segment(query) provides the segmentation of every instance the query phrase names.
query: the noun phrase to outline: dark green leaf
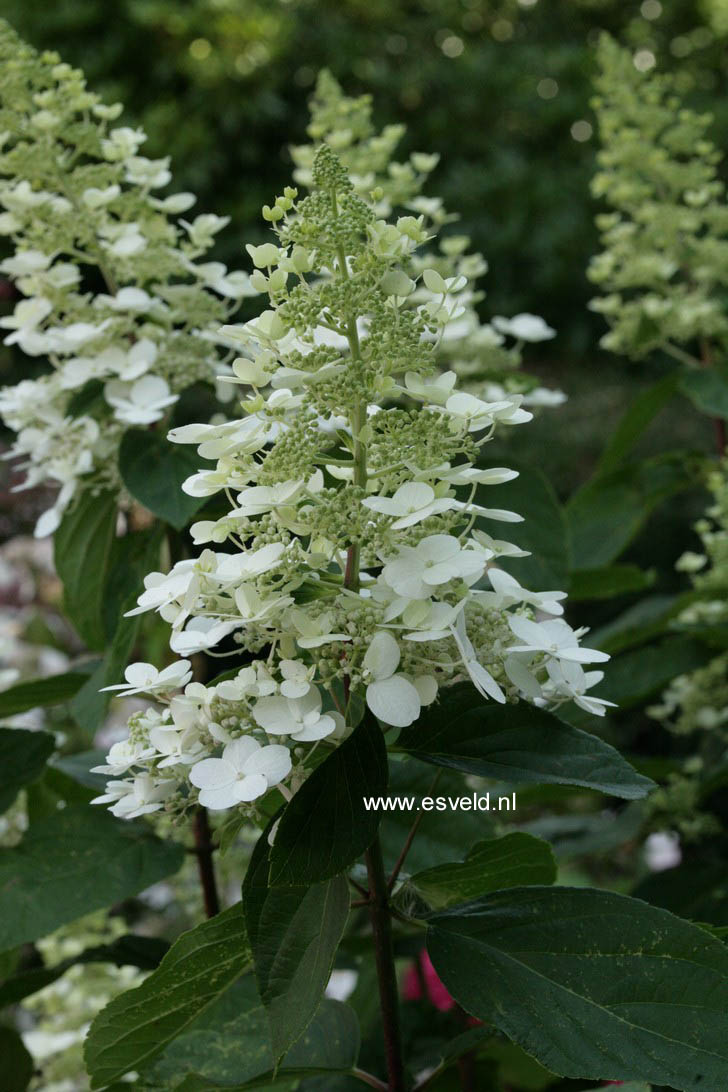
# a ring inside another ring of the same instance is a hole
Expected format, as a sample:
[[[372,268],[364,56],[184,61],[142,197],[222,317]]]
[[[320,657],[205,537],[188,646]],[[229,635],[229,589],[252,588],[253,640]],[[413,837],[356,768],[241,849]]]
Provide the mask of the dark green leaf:
[[[523,549],[530,551],[530,557],[514,559],[502,559],[501,564],[524,585],[535,590],[554,590],[567,587],[569,578],[569,541],[564,513],[553,488],[547,478],[536,468],[513,460],[506,455],[506,466],[518,471],[519,477],[501,486],[478,486],[476,502],[486,507],[511,509],[523,516],[523,523],[508,525],[508,539]],[[481,525],[491,533],[495,533],[492,521],[482,520]]]
[[[638,645],[654,636],[664,632],[670,620],[679,613],[684,603],[684,597],[676,595],[653,595],[640,600],[621,614],[615,619],[590,633],[590,642],[596,647],[613,655],[628,648]]]
[[[119,620],[118,627],[104,657],[98,664],[95,670],[75,695],[69,705],[69,711],[90,742],[102,723],[110,701],[112,692],[101,692],[103,688],[119,681],[129,660],[136,641],[140,625],[139,615],[128,619],[122,616]],[[129,600],[128,607],[132,607],[133,601]]]
[[[81,497],[65,515],[54,537],[54,557],[56,570],[64,588],[64,602],[67,615],[89,648],[102,650],[105,646],[107,636],[104,621],[105,589],[108,576],[117,520],[117,499],[115,493],[108,492],[95,495],[90,491]]]
[[[119,468],[123,481],[132,496],[154,514],[180,531],[207,499],[189,496],[181,490],[182,482],[199,470],[211,466],[208,461],[200,458],[195,451],[185,446],[170,443],[162,433],[140,429],[130,429],[125,432],[119,449]]]
[[[33,940],[84,914],[136,893],[177,870],[183,859],[182,848],[173,842],[164,842],[154,836],[147,825],[118,820],[98,806],[66,807],[31,827],[18,846],[0,851],[0,949]]]
[[[628,708],[639,704],[660,691],[674,678],[706,663],[711,657],[710,651],[698,641],[688,637],[672,636],[661,642],[623,653],[611,660],[604,679],[595,690],[599,696],[617,703],[620,708]]]
[[[639,901],[609,892],[570,888],[519,888],[497,893],[433,916],[428,929],[428,950],[437,971],[449,991],[469,1013],[497,1027],[555,1073],[576,1078],[649,1081],[692,1092],[728,1087],[728,1040],[724,1032],[728,998],[728,952],[722,943],[697,927]]]
[[[3,1084],[4,1092],[25,1092],[32,1078],[34,1069],[33,1059],[27,1050],[17,1032],[8,1027],[0,1026],[0,1058],[2,1062]]]
[[[566,516],[569,528],[574,569],[598,568],[614,562],[643,526],[651,512],[661,501],[695,484],[697,471],[683,452],[666,454],[620,468],[608,474],[591,480],[571,498],[566,508]]]
[[[363,797],[384,795],[387,787],[387,755],[381,730],[373,717],[366,716],[348,738],[319,765],[300,788],[282,814],[271,855],[270,882],[276,885],[311,884],[337,875],[355,860],[372,842],[376,834],[380,818],[376,811],[366,809]]]
[[[53,765],[79,784],[95,791],[100,795],[106,783],[107,779],[106,775],[91,772],[93,767],[104,764],[106,752],[102,749],[93,749],[68,755],[55,759]]]
[[[12,716],[39,707],[53,706],[71,699],[87,681],[88,675],[80,671],[36,679],[20,683],[0,693],[0,717]]]
[[[513,705],[484,705],[482,699],[470,684],[461,684],[444,691],[441,703],[429,708],[416,724],[403,731],[397,745],[427,762],[510,783],[554,783],[579,785],[629,799],[642,797],[652,789],[653,783],[636,772],[614,748],[597,737],[563,723],[549,713],[523,702]]]
[[[554,883],[556,876],[556,864],[548,842],[524,833],[514,832],[501,837],[477,843],[461,862],[440,865],[415,874],[410,882],[435,910],[475,898],[494,890],[525,885],[542,885]]]
[[[47,761],[54,749],[54,737],[49,733],[41,731],[36,732],[18,728],[0,727],[0,811],[4,811],[14,800],[20,788],[36,780],[44,770]]]
[[[698,410],[712,417],[728,418],[728,370],[717,365],[703,370],[686,370],[682,375],[680,382],[680,389],[691,400]]]
[[[243,887],[243,907],[259,993],[268,1016],[272,1051],[276,1064],[304,1031],[317,1011],[330,975],[336,951],[345,927],[349,909],[348,881],[341,875],[313,885],[273,886],[268,881],[271,851],[265,832],[259,839],[248,869]]]
[[[243,973],[250,961],[241,905],[237,905],[180,936],[156,970],[138,987],[115,998],[95,1017],[85,1041],[84,1054],[93,1089],[100,1088],[151,1061]]]
[[[162,1055],[144,1075],[153,1082],[166,1088],[207,1089],[221,1086],[230,1090],[245,1087],[265,1076],[271,1083],[274,1063],[267,1018],[252,976],[246,975],[228,990],[167,1047]],[[282,1061],[279,1071],[280,1079],[289,1080],[292,1072],[346,1071],[356,1063],[359,1041],[356,1017],[348,1006],[325,999],[307,1030]]]
[[[726,875],[725,846],[720,844],[715,847],[704,846],[700,854],[692,853],[676,867],[652,874],[640,883],[634,892],[634,896],[694,921],[720,926],[728,926],[728,879]]]
[[[605,599],[645,590],[654,584],[656,576],[655,570],[644,571],[635,565],[616,565],[593,569],[583,569],[573,571],[569,590],[570,600],[598,599]]]
[[[674,395],[680,375],[679,370],[674,369],[656,383],[640,393],[633,401],[619,422],[604,450],[597,468],[597,475],[602,476],[617,468],[631,450],[646,428]]]
[[[414,821],[419,819],[416,835],[407,856],[406,868],[409,873],[458,858],[478,841],[495,834],[495,820],[484,811],[458,809],[447,813],[447,821],[443,822],[443,812],[436,808],[431,811],[421,811],[420,806],[424,796],[453,797],[472,796],[472,790],[461,773],[441,767],[435,770],[430,766],[409,756],[394,756],[390,764],[388,798],[413,799],[412,811],[402,807],[382,813],[379,834],[386,868],[392,870]]]
[[[522,829],[548,841],[557,857],[564,858],[611,851],[638,836],[644,821],[643,807],[636,802],[623,808],[618,815],[606,815],[602,812],[595,814],[546,816],[523,825]]]
[[[84,950],[79,955],[70,957],[49,967],[32,968],[13,975],[0,983],[0,1008],[16,1003],[60,978],[72,965],[96,962],[112,963],[117,966],[133,965],[145,970],[152,970],[157,966],[170,946],[162,939],[131,934],[127,934],[108,944]]]

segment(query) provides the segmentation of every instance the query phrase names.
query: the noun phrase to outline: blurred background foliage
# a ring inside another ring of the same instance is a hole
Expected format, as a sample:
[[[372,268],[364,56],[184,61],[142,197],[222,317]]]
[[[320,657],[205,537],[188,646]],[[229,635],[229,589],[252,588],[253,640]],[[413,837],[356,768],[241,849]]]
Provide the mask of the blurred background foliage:
[[[461,214],[461,224],[490,263],[484,307],[490,315],[528,310],[544,316],[559,334],[528,367],[569,393],[568,405],[546,413],[519,438],[519,456],[544,468],[563,498],[587,478],[628,401],[662,374],[659,358],[633,365],[596,348],[604,324],[586,308],[592,292],[584,270],[597,245],[589,186],[596,148],[590,104],[595,42],[605,28],[631,48],[638,68],[665,67],[678,74],[680,89],[691,103],[713,111],[715,142],[728,148],[728,0],[355,0],[58,0],[51,6],[35,0],[3,0],[3,15],[37,48],[52,48],[85,71],[92,88],[125,104],[124,122],[142,125],[148,133],[147,155],[172,155],[176,189],[192,189],[199,197],[197,209],[231,215],[232,223],[219,238],[218,257],[247,269],[242,243],[262,240],[266,231],[259,210],[287,182],[291,167],[288,145],[304,140],[308,101],[318,69],[328,65],[348,93],[372,92],[377,123],[406,122],[405,150],[438,151],[442,158],[428,189]],[[645,537],[645,563],[658,564],[672,581],[672,563],[689,542],[689,519],[700,511],[705,498],[697,496],[655,516]],[[675,447],[707,451],[712,441],[701,417],[684,399],[675,403],[646,434],[638,455]],[[7,381],[18,379],[28,363],[4,358]],[[560,442],[553,443],[556,412]]]
[[[57,0],[52,6],[33,0],[3,0],[3,14],[36,48],[52,48],[85,71],[92,88],[125,104],[124,122],[142,125],[148,133],[147,155],[172,155],[176,189],[192,189],[199,197],[197,208],[231,216],[232,222],[219,238],[218,257],[247,269],[242,243],[265,238],[259,207],[281,189],[291,173],[289,145],[304,140],[308,100],[319,68],[329,66],[348,94],[371,92],[379,125],[401,120],[408,125],[403,150],[438,151],[442,158],[428,189],[461,214],[461,224],[490,263],[484,307],[491,314],[530,311],[543,315],[559,332],[532,369],[569,394],[569,403],[557,411],[560,443],[554,443],[554,412],[547,412],[519,440],[519,455],[543,467],[563,498],[585,480],[627,403],[660,374],[660,359],[635,366],[596,348],[604,324],[586,308],[592,292],[584,270],[597,245],[589,186],[596,148],[590,104],[595,42],[605,28],[633,50],[637,67],[663,66],[678,74],[680,89],[691,103],[713,111],[715,142],[728,147],[728,0],[313,0]],[[699,414],[681,400],[644,436],[639,455],[679,446],[705,451],[712,443]],[[686,517],[699,512],[704,498],[686,499],[669,546],[663,533],[649,535],[650,550],[663,549],[666,572],[686,544]],[[6,360],[4,369],[11,382],[28,363]]]

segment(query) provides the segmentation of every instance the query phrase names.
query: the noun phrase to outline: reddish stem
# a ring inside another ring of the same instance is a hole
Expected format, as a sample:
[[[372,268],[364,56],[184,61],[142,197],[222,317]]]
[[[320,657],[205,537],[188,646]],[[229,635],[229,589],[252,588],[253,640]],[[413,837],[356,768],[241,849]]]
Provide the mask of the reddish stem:
[[[213,847],[207,810],[200,805],[194,815],[193,829],[199,876],[202,889],[205,912],[208,919],[216,916],[220,911],[220,904],[214,868]]]

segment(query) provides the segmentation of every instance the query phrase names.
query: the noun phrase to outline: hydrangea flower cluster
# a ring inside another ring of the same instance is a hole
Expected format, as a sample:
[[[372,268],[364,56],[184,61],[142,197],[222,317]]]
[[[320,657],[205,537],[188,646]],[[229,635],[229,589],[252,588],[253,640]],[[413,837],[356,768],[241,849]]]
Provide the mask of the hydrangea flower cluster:
[[[610,328],[600,342],[606,349],[639,358],[659,347],[685,360],[681,347],[702,338],[727,341],[728,322],[722,297],[728,266],[728,208],[725,202],[725,186],[718,176],[721,155],[706,135],[712,118],[685,108],[676,93],[673,77],[637,71],[631,53],[604,34],[598,52],[600,71],[596,83],[598,95],[594,102],[600,133],[599,169],[591,186],[596,197],[605,199],[612,210],[597,217],[604,250],[591,262],[590,277],[603,293],[590,306],[605,316]]]
[[[300,186],[310,186],[314,156],[319,145],[324,142],[336,153],[350,177],[355,192],[372,203],[376,216],[387,219],[395,208],[422,216],[430,236],[458,218],[446,210],[441,197],[424,195],[423,188],[439,161],[439,155],[414,152],[405,163],[393,158],[406,127],[390,124],[377,132],[372,120],[372,96],[347,97],[329,71],[321,71],[311,103],[311,120],[307,130],[311,143],[290,148],[295,167],[294,179]],[[459,293],[461,315],[443,330],[437,348],[437,364],[444,370],[452,370],[473,392],[495,401],[508,392],[524,394],[524,404],[535,406],[557,406],[566,399],[563,392],[542,387],[534,377],[520,371],[523,347],[551,339],[556,333],[541,317],[524,312],[511,318],[497,316],[483,324],[476,309],[485,294],[475,288],[475,281],[486,273],[489,267],[482,254],[469,252],[470,240],[467,235],[449,233],[440,238],[437,249],[422,249],[411,256],[413,272],[421,277],[425,269],[432,269],[445,280],[466,276],[469,285]],[[416,307],[425,298],[423,292],[414,290],[402,304]]]
[[[721,626],[728,622],[728,462],[724,461],[709,473],[708,484],[714,501],[694,528],[702,540],[703,552],[687,552],[678,560],[678,569],[691,574],[695,598],[679,615],[678,624],[685,626]],[[716,736],[721,740],[721,750],[728,737],[728,653],[721,653],[704,666],[674,679],[663,694],[660,702],[649,710],[650,714],[664,723],[673,732],[683,735],[701,732]]]
[[[131,426],[145,426],[161,419],[183,390],[201,379],[213,383],[229,350],[215,333],[251,290],[246,274],[228,271],[221,263],[202,260],[227,219],[208,214],[179,220],[196,202],[191,193],[156,196],[171,180],[168,158],[152,160],[139,153],[146,138],[142,130],[115,125],[123,107],[104,104],[86,88],[82,74],[51,53],[39,55],[0,22],[0,234],[12,242],[13,252],[0,266],[22,296],[11,313],[0,318],[7,345],[16,345],[28,356],[51,362],[51,371],[0,392],[0,414],[16,435],[10,455],[21,457],[26,474],[22,489],[45,483],[60,487],[55,504],[42,515],[36,531],[41,536],[54,532],[74,495],[86,485],[120,489],[116,456],[122,433]]]
[[[580,636],[563,618],[563,592],[530,592],[498,564],[524,552],[496,534],[520,515],[485,503],[489,487],[516,477],[508,468],[489,466],[483,449],[497,428],[519,427],[531,418],[517,393],[489,401],[457,389],[454,373],[437,371],[438,347],[448,327],[460,320],[469,295],[466,276],[446,277],[414,258],[433,230],[422,214],[381,219],[376,201],[360,194],[328,143],[314,157],[309,196],[289,187],[263,212],[276,241],[247,247],[253,266],[252,285],[269,296],[270,307],[247,324],[222,328],[241,348],[230,379],[243,389],[240,419],[172,429],[171,442],[196,445],[200,456],[217,463],[189,477],[183,488],[192,496],[226,498],[228,510],[191,526],[201,554],[149,575],[135,611],[156,611],[172,626],[171,649],[184,658],[159,673],[153,665],[133,664],[120,691],[153,693],[159,704],[131,717],[128,739],[114,746],[102,770],[113,778],[100,800],[127,817],[200,800],[209,807],[252,809],[272,786],[289,796],[307,775],[314,751],[338,745],[367,708],[389,730],[409,726],[437,697],[440,688],[468,677],[487,702],[528,701],[552,706],[572,699],[595,714],[605,705],[587,693],[602,675],[583,666],[608,659],[605,654],[580,646]],[[190,656],[204,650],[209,656],[230,654],[239,665],[208,685],[191,681]]]

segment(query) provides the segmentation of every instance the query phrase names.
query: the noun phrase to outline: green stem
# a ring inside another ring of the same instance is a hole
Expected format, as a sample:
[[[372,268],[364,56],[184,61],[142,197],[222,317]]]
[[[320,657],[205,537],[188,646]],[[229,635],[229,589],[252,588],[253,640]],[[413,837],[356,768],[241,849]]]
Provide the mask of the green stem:
[[[398,989],[393,952],[391,920],[387,880],[384,867],[380,842],[378,836],[365,855],[369,882],[369,910],[373,933],[375,960],[378,980],[388,1082],[386,1086],[387,1092],[405,1092],[405,1083],[400,1030]]]

